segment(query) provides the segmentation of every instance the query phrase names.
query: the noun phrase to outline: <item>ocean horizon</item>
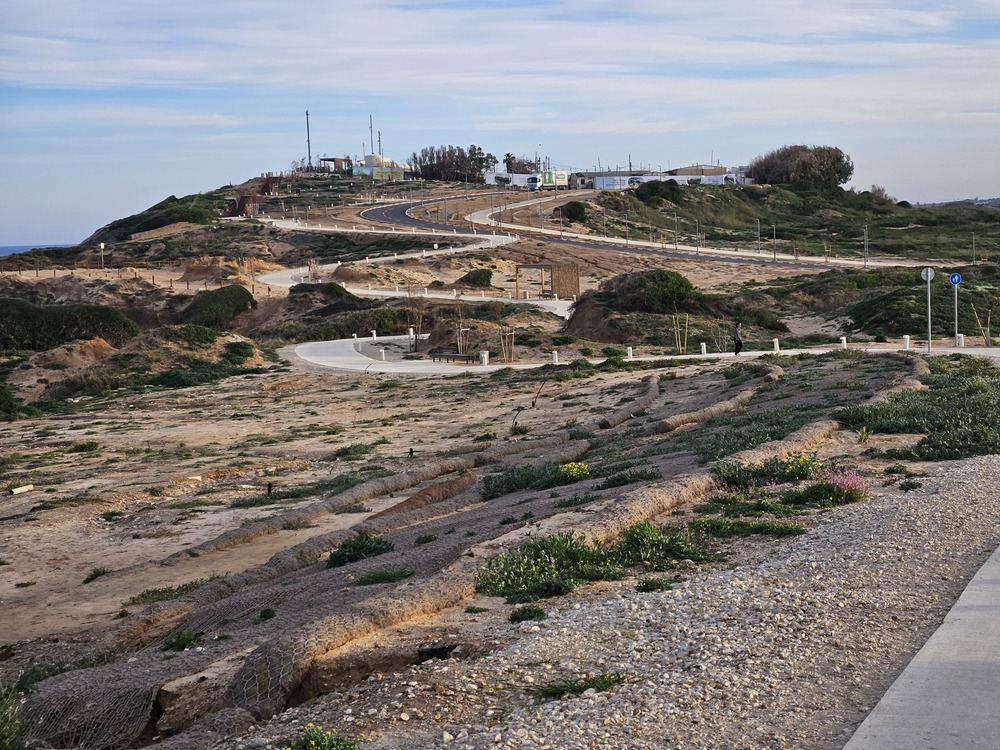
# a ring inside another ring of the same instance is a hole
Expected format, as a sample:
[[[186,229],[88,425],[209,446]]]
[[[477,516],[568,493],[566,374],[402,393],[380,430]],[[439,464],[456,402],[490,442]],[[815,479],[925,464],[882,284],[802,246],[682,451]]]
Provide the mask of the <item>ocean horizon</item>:
[[[0,257],[20,253],[27,252],[31,250],[40,248],[63,247],[73,247],[79,243],[61,244],[42,244],[24,245],[0,246]]]

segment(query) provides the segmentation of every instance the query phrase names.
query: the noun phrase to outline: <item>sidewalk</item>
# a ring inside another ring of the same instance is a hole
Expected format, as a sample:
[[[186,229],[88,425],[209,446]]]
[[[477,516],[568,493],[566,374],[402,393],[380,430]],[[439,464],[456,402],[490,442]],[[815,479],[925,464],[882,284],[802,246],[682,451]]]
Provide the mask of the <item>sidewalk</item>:
[[[973,578],[942,624],[893,684],[843,750],[965,750],[969,748],[1000,749],[1000,553],[998,549]]]

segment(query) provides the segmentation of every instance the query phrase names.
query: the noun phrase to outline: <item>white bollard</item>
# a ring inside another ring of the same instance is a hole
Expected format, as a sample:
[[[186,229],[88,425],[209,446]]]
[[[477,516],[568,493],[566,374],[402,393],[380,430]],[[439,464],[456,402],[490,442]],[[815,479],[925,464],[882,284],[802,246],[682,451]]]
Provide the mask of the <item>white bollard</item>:
[[[371,291],[372,289],[372,284],[370,283],[368,283],[367,286],[368,291]]]
[[[488,350],[479,351],[480,363],[483,366],[489,366],[489,358],[490,354]]]
[[[366,256],[365,259],[366,264],[371,262],[369,256]]]
[[[553,299],[556,301],[559,301],[559,299],[558,295],[553,295]]]
[[[422,254],[425,258],[427,253],[426,249],[422,249]]]
[[[357,334],[355,333],[353,333],[352,336],[353,339],[357,339]]]
[[[399,286],[397,285],[395,285],[395,293],[399,294]]]
[[[425,287],[423,290],[424,295],[427,296],[428,294],[428,288]]]
[[[483,289],[481,292],[481,298],[485,298],[485,292]]]
[[[507,295],[507,297],[509,300],[512,299],[512,293],[508,292]]]
[[[371,333],[371,337],[372,341],[378,340],[377,339],[377,335],[375,330],[372,330]]]
[[[959,333],[956,337],[956,347],[960,348],[964,348],[965,344],[964,339],[964,334]]]
[[[779,339],[775,338],[772,340],[773,344],[773,351],[777,353],[780,352]]]
[[[554,350],[553,349],[552,356],[552,364],[554,365],[558,365],[559,363],[559,358],[558,351]]]
[[[455,289],[453,291],[455,297],[458,298],[459,294],[459,290]]]
[[[845,337],[840,337],[840,342],[842,351],[847,349],[847,338]]]
[[[633,348],[630,346],[626,348],[626,355],[627,353],[626,359],[628,360],[632,360],[633,358]]]
[[[386,351],[385,348],[381,348],[380,351],[380,358],[383,362],[386,359],[385,354]]]
[[[910,348],[910,336],[908,335],[904,335],[903,338],[903,349],[905,350],[909,350]]]

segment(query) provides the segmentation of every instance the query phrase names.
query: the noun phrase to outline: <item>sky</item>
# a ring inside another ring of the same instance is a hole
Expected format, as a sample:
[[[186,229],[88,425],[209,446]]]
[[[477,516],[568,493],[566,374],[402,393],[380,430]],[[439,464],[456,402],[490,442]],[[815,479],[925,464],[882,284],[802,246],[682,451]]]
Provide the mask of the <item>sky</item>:
[[[696,164],[744,165],[757,156],[790,144],[837,146],[849,155],[856,168],[849,186],[862,190],[878,184],[899,200],[930,202],[1000,196],[1000,2],[996,0],[683,0],[329,0],[213,0],[4,0],[0,54],[0,245],[79,243],[100,227],[172,196],[189,195],[284,169],[307,155],[305,111],[310,111],[312,156],[357,156],[370,151],[369,115],[381,133],[383,153],[401,163],[425,146],[476,144],[496,156],[548,157],[555,168],[669,168]]]

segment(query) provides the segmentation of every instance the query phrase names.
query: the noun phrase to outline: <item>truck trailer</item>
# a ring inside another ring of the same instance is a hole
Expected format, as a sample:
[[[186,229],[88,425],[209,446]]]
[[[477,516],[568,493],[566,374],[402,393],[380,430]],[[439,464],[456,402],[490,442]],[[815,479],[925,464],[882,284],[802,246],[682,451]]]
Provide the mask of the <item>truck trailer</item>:
[[[529,191],[568,189],[569,185],[569,173],[561,170],[546,170],[546,171],[534,173],[528,177],[527,184]]]

